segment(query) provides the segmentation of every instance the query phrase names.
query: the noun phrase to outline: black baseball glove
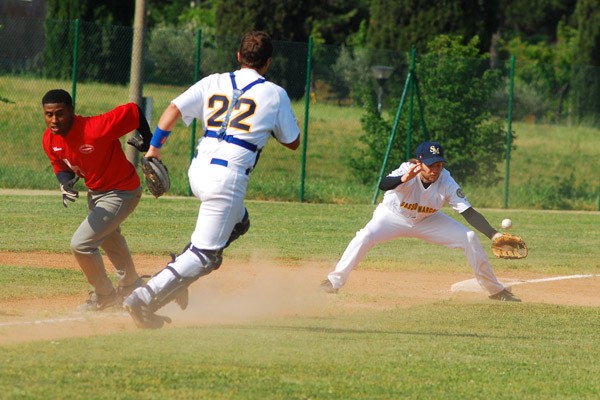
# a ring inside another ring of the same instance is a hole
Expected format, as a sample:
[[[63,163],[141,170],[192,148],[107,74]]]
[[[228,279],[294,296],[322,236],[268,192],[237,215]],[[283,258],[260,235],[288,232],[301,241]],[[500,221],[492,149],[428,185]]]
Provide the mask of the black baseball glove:
[[[151,139],[152,141],[152,134],[143,110],[137,105],[138,110],[139,120],[139,125],[136,131],[132,132],[126,143],[136,148],[140,152],[145,152],[149,150]]]
[[[150,144],[149,140],[144,140],[144,137],[138,131],[134,131],[131,136],[127,141],[127,144],[132,146],[136,148],[139,152],[145,152],[149,150]]]
[[[141,157],[141,168],[145,178],[148,190],[157,198],[167,193],[170,188],[170,179],[167,167],[158,159],[154,157]]]

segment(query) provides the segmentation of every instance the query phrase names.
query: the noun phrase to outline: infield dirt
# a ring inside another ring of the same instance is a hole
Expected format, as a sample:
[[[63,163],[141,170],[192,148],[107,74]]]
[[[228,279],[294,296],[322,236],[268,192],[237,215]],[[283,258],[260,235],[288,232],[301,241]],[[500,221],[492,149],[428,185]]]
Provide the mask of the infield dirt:
[[[318,293],[317,287],[333,266],[328,264],[304,264],[298,263],[283,265],[273,261],[255,260],[240,262],[226,259],[220,269],[194,283],[190,288],[190,305],[186,311],[179,310],[176,305],[170,304],[158,312],[172,318],[174,322],[163,329],[181,326],[194,326],[243,323],[250,321],[298,316],[307,317],[322,317],[368,309],[379,310],[410,307],[448,300],[467,302],[491,302],[484,293],[464,292],[452,293],[450,289],[453,284],[473,277],[469,270],[459,273],[404,271],[377,271],[358,268],[354,271],[344,288],[336,295]],[[77,305],[85,301],[87,288],[82,288],[82,295],[33,298],[5,301],[0,304],[0,345],[37,340],[49,340],[132,331],[137,329],[127,314],[119,309],[107,312],[81,314],[75,311]],[[583,279],[569,279],[516,285],[513,290],[524,302],[596,307],[600,306],[600,276]],[[70,254],[0,252],[3,264],[28,267],[79,269]],[[165,257],[134,255],[139,273],[153,275],[165,265]],[[500,281],[540,279],[550,276],[512,271],[495,270]],[[106,259],[107,269],[111,272],[111,263]]]

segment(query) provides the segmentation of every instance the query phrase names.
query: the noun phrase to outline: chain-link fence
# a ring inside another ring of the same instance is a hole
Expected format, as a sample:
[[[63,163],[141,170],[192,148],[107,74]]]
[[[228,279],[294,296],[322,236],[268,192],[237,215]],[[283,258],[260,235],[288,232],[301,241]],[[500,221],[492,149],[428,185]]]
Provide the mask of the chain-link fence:
[[[386,148],[392,149],[384,172],[390,172],[413,151],[418,141],[434,137],[446,147],[449,169],[460,177],[472,202],[481,207],[563,208],[595,210],[600,208],[598,174],[600,147],[600,106],[600,72],[599,68],[489,60],[345,47],[274,41],[274,57],[266,77],[285,88],[290,96],[303,137],[302,149],[294,153],[270,140],[251,181],[248,193],[249,199],[273,199],[289,201],[364,203],[372,201]],[[0,18],[0,117],[3,126],[0,138],[0,188],[56,189],[57,183],[40,143],[44,125],[40,99],[48,89],[63,88],[73,93],[78,115],[97,115],[129,100],[129,81],[133,31],[130,27],[102,26],[88,22]],[[206,32],[175,29],[155,29],[147,33],[145,43],[143,96],[151,100],[152,128],[170,101],[201,77],[237,69],[236,54],[240,38],[220,37]],[[173,177],[171,194],[188,195],[187,166],[200,132],[200,124],[189,129],[178,123],[162,153]],[[509,127],[512,147],[507,163],[506,131]],[[495,160],[481,159],[492,151]],[[396,133],[390,142],[392,127]]]

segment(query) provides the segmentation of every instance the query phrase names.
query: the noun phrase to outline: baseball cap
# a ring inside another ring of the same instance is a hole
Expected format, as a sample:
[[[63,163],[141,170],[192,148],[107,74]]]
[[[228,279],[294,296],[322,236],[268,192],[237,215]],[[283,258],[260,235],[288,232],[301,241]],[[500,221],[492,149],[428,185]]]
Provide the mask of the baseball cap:
[[[427,141],[422,143],[417,147],[416,152],[416,156],[419,161],[427,165],[431,165],[434,163],[441,161],[445,163],[446,159],[444,158],[444,154],[443,149],[439,143],[434,141]]]

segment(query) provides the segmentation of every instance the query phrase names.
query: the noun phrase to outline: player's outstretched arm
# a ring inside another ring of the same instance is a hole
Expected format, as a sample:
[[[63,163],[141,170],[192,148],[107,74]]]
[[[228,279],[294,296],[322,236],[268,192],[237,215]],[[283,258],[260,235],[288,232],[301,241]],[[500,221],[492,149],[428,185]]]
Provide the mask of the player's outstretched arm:
[[[461,213],[461,214],[467,221],[467,222],[483,234],[489,238],[492,239],[493,236],[499,232],[491,226],[484,216],[475,210],[475,209],[471,207]]]

